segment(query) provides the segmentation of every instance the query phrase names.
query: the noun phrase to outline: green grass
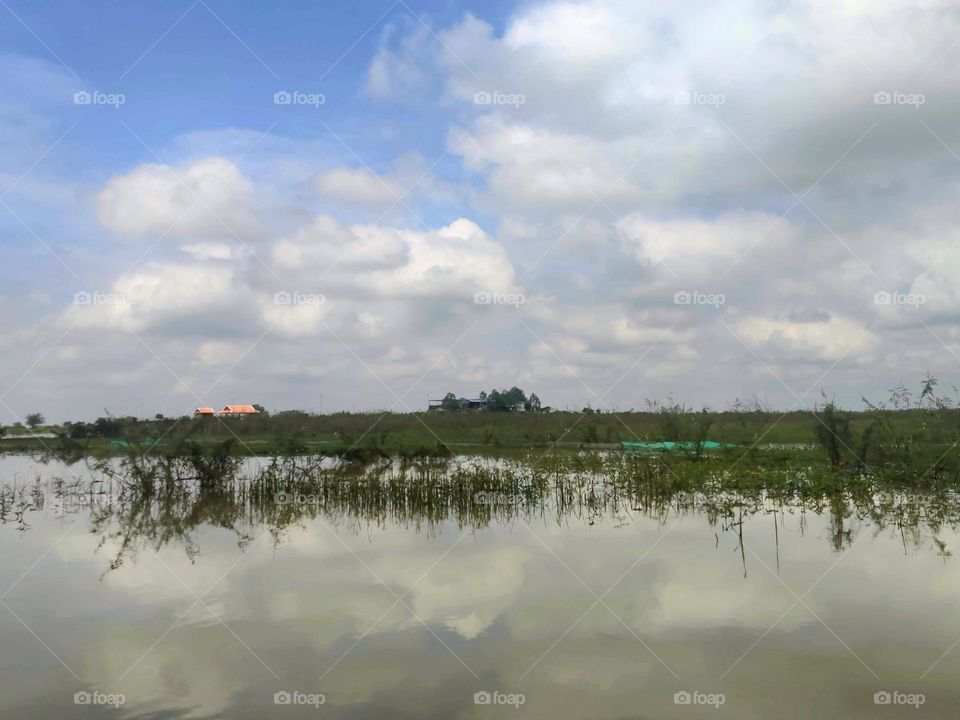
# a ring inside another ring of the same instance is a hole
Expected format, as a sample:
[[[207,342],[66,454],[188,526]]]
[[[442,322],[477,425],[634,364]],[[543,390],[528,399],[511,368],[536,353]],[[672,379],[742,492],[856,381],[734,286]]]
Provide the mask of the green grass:
[[[622,441],[663,441],[661,414],[640,412],[606,413],[554,412],[545,414],[474,412],[453,413],[337,413],[326,415],[311,415],[294,412],[244,418],[188,418],[153,421],[118,421],[125,433],[111,436],[189,437],[196,439],[222,440],[235,436],[245,441],[255,441],[330,443],[399,447],[440,443],[470,446],[486,445],[516,447],[547,446],[557,442],[577,443],[618,443]],[[804,411],[785,414],[714,413],[710,439],[722,442],[748,444],[765,432],[764,443],[813,442],[813,417]]]
[[[835,412],[832,417],[803,410],[784,414],[757,411],[712,413],[672,412],[577,413],[573,412],[531,413],[462,412],[448,413],[339,413],[323,415],[289,412],[243,418],[186,418],[145,421],[123,418],[53,428],[57,438],[8,437],[0,442],[0,451],[36,453],[51,452],[65,458],[141,455],[176,456],[206,455],[278,457],[320,455],[366,460],[382,457],[448,457],[460,455],[491,455],[507,457],[569,453],[600,448],[619,449],[621,442],[675,442],[677,460],[696,463],[709,459],[744,468],[827,465],[851,473],[883,469],[907,475],[940,474],[960,470],[956,445],[960,440],[960,411],[952,409],[916,409],[895,411]],[[842,436],[831,454],[824,445],[824,418],[832,422],[839,417]],[[721,446],[697,454],[688,449],[708,440]]]

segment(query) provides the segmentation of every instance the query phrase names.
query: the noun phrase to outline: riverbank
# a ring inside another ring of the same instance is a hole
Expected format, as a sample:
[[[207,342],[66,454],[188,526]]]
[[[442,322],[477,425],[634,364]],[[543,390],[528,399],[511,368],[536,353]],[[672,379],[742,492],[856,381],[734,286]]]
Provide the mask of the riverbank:
[[[450,457],[466,455],[509,457],[561,454],[623,452],[660,455],[697,463],[713,457],[729,466],[776,467],[827,467],[844,472],[889,471],[913,477],[932,473],[960,473],[960,410],[942,407],[848,412],[829,404],[818,410],[781,413],[760,410],[717,412],[690,412],[661,407],[657,412],[579,412],[503,413],[484,411],[420,413],[339,413],[319,415],[290,411],[239,418],[211,417],[158,418],[153,420],[106,417],[91,423],[77,422],[40,428],[32,435],[8,435],[0,441],[0,453],[50,454],[65,459],[141,456],[252,457],[327,456],[363,461],[389,457],[412,458]]]

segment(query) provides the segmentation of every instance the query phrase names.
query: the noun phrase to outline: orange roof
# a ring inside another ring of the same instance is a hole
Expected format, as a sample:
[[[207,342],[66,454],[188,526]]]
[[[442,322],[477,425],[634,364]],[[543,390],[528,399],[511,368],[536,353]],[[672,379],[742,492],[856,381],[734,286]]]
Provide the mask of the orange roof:
[[[258,412],[252,405],[246,404],[248,405],[226,405],[218,414],[255,414]]]
[[[200,407],[195,410],[194,414],[207,415],[216,414],[212,407]]]

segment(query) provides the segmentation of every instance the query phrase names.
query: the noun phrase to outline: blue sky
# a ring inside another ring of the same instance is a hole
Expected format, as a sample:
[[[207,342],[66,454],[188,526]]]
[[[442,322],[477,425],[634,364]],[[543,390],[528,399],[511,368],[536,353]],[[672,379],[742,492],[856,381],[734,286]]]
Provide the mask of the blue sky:
[[[145,162],[177,162],[189,153],[176,141],[205,132],[219,133],[229,129],[271,134],[321,144],[327,163],[359,162],[327,129],[343,139],[365,164],[378,171],[398,155],[413,148],[434,158],[444,151],[447,118],[410,103],[381,102],[363,93],[370,59],[385,33],[403,32],[422,22],[445,23],[459,17],[465,9],[450,3],[290,3],[281,8],[265,3],[213,3],[10,3],[0,33],[8,65],[17,68],[6,79],[9,96],[42,107],[43,121],[27,132],[19,123],[8,132],[7,142],[22,152],[8,155],[9,171],[15,174],[34,162],[63,132],[70,132],[30,173],[35,176],[47,171],[96,187],[113,175]],[[41,236],[97,246],[95,227],[84,238],[83,218],[53,218],[43,208],[25,204],[22,215]],[[7,265],[5,280],[14,286],[25,281],[22,263],[38,260],[37,268],[54,275],[66,271],[53,257],[22,257]],[[272,103],[273,94],[284,89],[325,95],[324,107],[279,108]],[[124,94],[122,112],[110,107],[92,108],[73,105],[72,93],[81,90]],[[37,254],[37,240],[14,217],[6,216],[2,222],[28,256]],[[217,150],[241,155],[249,146],[248,141],[217,139]],[[436,170],[458,173],[456,163],[441,163]],[[496,14],[496,2],[484,8]],[[436,222],[449,219],[438,211]]]
[[[665,396],[717,407],[751,396],[777,407],[809,406],[823,390],[851,405],[930,371],[951,383],[960,353],[956,202],[960,139],[956,124],[960,19],[949,3],[896,0],[886,3],[650,2],[539,0],[521,3],[24,3],[0,5],[0,181],[0,346],[4,351],[0,410],[11,420],[38,407],[54,417],[65,401],[83,416],[148,408],[174,415],[197,403],[260,402],[268,406],[342,409],[420,408],[432,397],[521,383],[557,407],[636,407]],[[324,103],[277,105],[273,95],[283,91],[323,97]],[[123,97],[122,104],[76,104],[79,91]]]
[[[458,3],[293,3],[221,2],[205,0],[197,3],[11,2],[9,6],[29,29],[7,15],[0,31],[0,42],[7,53],[49,61],[74,76],[77,88],[125,93],[124,119],[152,146],[161,147],[173,137],[200,130],[236,127],[264,130],[278,118],[270,99],[278,89],[291,88],[324,93],[330,104],[323,117],[338,133],[368,134],[386,125],[425,150],[443,151],[445,126],[441,116],[372,101],[362,93],[370,60],[384,32],[402,32],[422,20],[440,27],[458,19],[470,8]],[[104,170],[143,158],[143,148],[132,138],[119,138],[107,112],[95,122],[83,122],[72,137],[93,152],[117,159],[117,163],[103,163]],[[313,136],[320,132],[309,111],[282,117],[282,132],[292,136]],[[406,147],[398,141],[370,145],[370,163],[374,166]],[[483,3],[485,19],[502,23],[505,10],[500,3]],[[80,110],[64,102],[63,124],[81,117]]]

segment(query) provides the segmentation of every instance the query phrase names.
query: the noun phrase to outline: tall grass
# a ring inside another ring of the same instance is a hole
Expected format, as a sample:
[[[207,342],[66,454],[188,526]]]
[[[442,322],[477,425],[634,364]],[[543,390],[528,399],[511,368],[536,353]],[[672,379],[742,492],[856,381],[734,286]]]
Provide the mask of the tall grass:
[[[233,531],[242,546],[266,531],[280,544],[290,529],[310,522],[349,528],[401,526],[432,534],[450,524],[475,531],[494,525],[507,526],[533,522],[598,524],[635,522],[643,516],[664,524],[682,516],[701,516],[719,532],[742,532],[744,522],[757,515],[814,512],[830,517],[830,542],[838,549],[850,544],[852,526],[864,522],[899,533],[906,545],[930,534],[937,544],[941,529],[960,525],[960,498],[955,477],[929,476],[920,481],[873,473],[851,474],[823,466],[730,469],[720,457],[692,463],[683,457],[623,456],[613,453],[580,453],[502,461],[480,458],[391,459],[361,462],[327,458],[278,457],[263,462],[227,463],[205,459],[138,456],[92,464],[90,479],[66,481],[56,477],[44,487],[39,479],[0,489],[0,522],[29,530],[31,513],[43,511],[46,498],[54,498],[61,513],[89,512],[92,531],[113,551],[109,566],[115,569],[147,548],[154,550],[171,543],[182,546],[190,557],[200,553],[199,530],[210,525]]]

